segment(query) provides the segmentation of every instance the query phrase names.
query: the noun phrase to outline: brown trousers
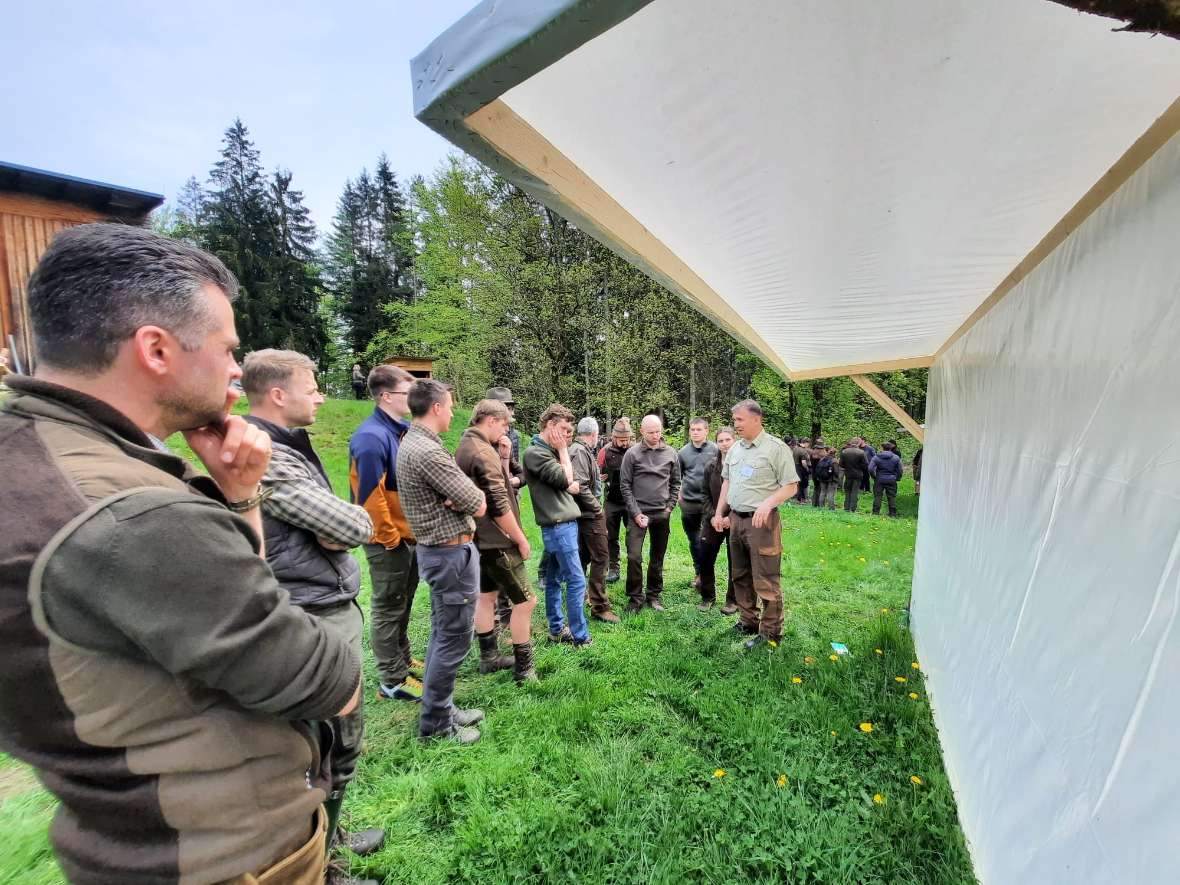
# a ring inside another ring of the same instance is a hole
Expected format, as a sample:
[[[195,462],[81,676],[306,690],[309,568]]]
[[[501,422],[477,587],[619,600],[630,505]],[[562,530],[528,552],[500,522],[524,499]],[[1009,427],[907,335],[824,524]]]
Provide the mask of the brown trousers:
[[[263,871],[257,874],[243,874],[226,881],[222,885],[323,885],[326,873],[326,832],[327,816],[322,807],[317,810],[312,835],[304,844]]]
[[[580,560],[584,569],[589,568],[586,595],[587,602],[590,606],[592,614],[600,614],[611,610],[611,605],[605,589],[605,581],[608,564],[608,540],[606,514],[601,510],[597,515],[580,518],[578,522]]]
[[[763,528],[755,528],[752,516],[741,516],[731,511],[730,550],[731,572],[741,623],[769,639],[778,640],[781,636],[783,621],[783,595],[781,585],[781,563],[782,543],[780,514],[777,509],[772,511]]]

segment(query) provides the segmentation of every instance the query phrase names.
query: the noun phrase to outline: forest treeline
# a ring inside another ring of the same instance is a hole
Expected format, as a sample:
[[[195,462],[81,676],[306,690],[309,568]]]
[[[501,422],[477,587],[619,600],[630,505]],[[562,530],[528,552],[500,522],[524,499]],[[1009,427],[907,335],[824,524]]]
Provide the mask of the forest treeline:
[[[772,430],[837,441],[857,433],[879,440],[897,436],[897,424],[846,377],[788,383],[729,335],[579,229],[476,161],[453,155],[428,176],[416,176],[404,187],[385,156],[345,181],[333,219],[322,238],[287,168],[267,172],[244,124],[237,119],[225,132],[221,150],[203,182],[193,176],[176,199],[153,216],[155,229],[215,252],[239,278],[243,290],[235,306],[243,352],[270,346],[297,349],[317,360],[333,393],[344,394],[351,365],[358,362],[366,369],[397,355],[434,358],[436,375],[454,384],[457,400],[470,405],[492,384],[511,387],[526,426],[551,402],[562,402],[581,414],[594,414],[604,422],[658,410],[675,433],[695,414],[726,421],[730,404],[749,395],[762,401]],[[927,370],[911,370],[872,377],[918,421],[924,420]],[[907,436],[899,440],[908,452],[915,446]]]

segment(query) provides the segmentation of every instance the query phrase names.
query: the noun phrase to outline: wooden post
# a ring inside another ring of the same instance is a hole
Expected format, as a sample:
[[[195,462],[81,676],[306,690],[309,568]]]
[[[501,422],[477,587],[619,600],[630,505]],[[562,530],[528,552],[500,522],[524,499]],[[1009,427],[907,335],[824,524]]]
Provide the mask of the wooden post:
[[[871,380],[863,375],[850,375],[851,380],[872,397],[875,401],[908,430],[911,434],[920,444],[924,444],[924,431],[914,419]]]

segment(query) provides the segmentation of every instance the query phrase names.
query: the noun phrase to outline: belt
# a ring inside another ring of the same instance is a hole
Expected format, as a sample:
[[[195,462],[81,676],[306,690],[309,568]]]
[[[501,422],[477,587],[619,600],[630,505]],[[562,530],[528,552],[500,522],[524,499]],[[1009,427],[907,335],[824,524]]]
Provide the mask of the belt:
[[[465,533],[440,542],[436,544],[425,545],[423,546],[440,547],[460,546],[473,541],[474,535],[470,533]]]
[[[744,512],[730,509],[730,514],[738,516],[742,518],[752,518],[755,512],[753,511]]]

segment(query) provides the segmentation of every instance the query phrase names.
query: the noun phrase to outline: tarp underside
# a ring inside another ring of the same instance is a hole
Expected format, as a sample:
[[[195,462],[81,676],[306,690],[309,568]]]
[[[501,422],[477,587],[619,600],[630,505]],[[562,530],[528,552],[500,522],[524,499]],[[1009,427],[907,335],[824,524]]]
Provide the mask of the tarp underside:
[[[1110,22],[1045,2],[1018,0],[925,4],[751,0],[723,8],[704,0],[658,0],[509,91],[502,99],[664,243],[757,330],[793,371],[930,356],[1180,93],[1180,49],[1173,41],[1111,32]]]

